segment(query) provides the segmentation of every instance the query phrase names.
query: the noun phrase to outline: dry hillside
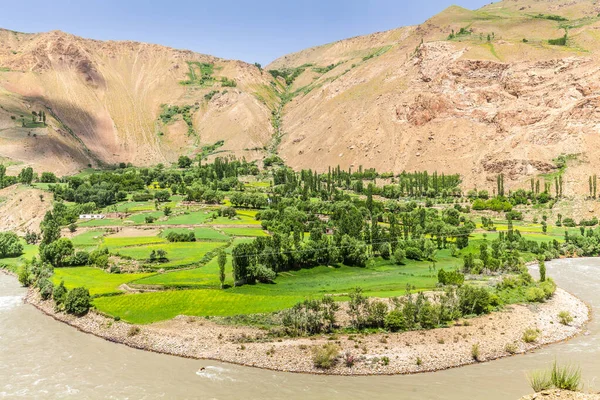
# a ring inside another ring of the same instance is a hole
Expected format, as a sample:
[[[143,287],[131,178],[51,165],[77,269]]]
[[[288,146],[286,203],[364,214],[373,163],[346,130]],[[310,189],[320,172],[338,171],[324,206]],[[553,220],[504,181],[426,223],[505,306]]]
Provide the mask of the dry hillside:
[[[599,113],[600,49],[600,5],[591,0],[504,0],[474,11],[452,6],[420,25],[348,39],[284,56],[262,70],[252,65],[149,44],[129,42],[99,42],[59,32],[24,34],[0,30],[0,160],[18,169],[24,163],[65,174],[89,164],[132,162],[139,165],[173,161],[181,154],[211,153],[205,147],[223,141],[222,147],[212,146],[218,153],[258,160],[275,148],[291,167],[325,170],[330,166],[376,168],[382,171],[425,170],[461,173],[466,187],[493,188],[497,173],[506,174],[506,188],[529,187],[529,177],[548,178],[565,172],[565,195],[587,192],[587,178],[600,167]],[[31,111],[47,110],[47,126],[31,123]],[[556,157],[570,154],[567,171],[556,170]],[[169,114],[169,106],[189,106],[189,111]],[[265,70],[277,70],[281,76],[275,78]],[[233,79],[236,87],[226,86]]]
[[[70,172],[88,164],[131,162],[140,165],[172,161],[182,154],[192,155],[202,152],[202,148],[223,140],[225,144],[217,150],[253,159],[261,155],[253,149],[264,147],[270,141],[273,129],[270,122],[271,114],[269,100],[271,76],[252,65],[148,44],[129,42],[106,42],[84,39],[58,31],[39,34],[24,34],[0,29],[0,155],[13,164],[28,163],[39,169],[50,169],[60,173]],[[175,113],[167,120],[159,118],[168,106],[191,106],[187,114]],[[48,126],[32,121],[32,112],[46,111]]]
[[[565,195],[587,191],[587,177],[600,167],[598,148],[600,61],[597,56],[600,41],[600,6],[591,1],[512,0],[495,3],[476,11],[451,7],[420,25],[346,40],[284,56],[266,68],[303,71],[289,88],[292,100],[284,107],[280,153],[289,164],[298,167],[340,165],[344,167],[373,167],[385,171],[420,170],[457,172],[463,175],[466,187],[493,188],[496,174],[505,173],[508,187],[529,187],[529,177],[557,173],[554,160],[561,154],[574,154],[566,172]],[[568,30],[566,46],[549,44],[549,40],[563,37]],[[329,64],[331,69],[321,75],[314,72]]]

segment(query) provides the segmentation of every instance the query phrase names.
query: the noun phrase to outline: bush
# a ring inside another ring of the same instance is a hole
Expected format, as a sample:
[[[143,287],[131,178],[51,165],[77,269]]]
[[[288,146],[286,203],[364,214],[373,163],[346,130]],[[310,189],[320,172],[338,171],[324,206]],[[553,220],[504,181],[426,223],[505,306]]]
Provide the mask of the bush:
[[[166,239],[170,242],[196,242],[195,233],[191,231],[179,233],[172,231],[167,234]]]
[[[479,344],[476,343],[472,345],[471,351],[471,355],[472,357],[475,361],[479,361],[480,359],[480,353]]]
[[[316,368],[324,369],[328,369],[335,365],[336,362],[339,355],[339,348],[335,344],[331,343],[327,343],[321,347],[313,347],[313,363]]]
[[[446,272],[443,268],[438,271],[438,282],[443,285],[454,285],[461,286],[464,282],[464,275],[457,270],[455,271]]]
[[[40,289],[40,293],[42,300],[47,300],[51,298],[53,293],[54,287],[53,283],[47,278],[42,278],[38,284],[38,285]]]
[[[460,309],[463,315],[472,315],[470,314],[480,315],[489,312],[489,310],[491,299],[490,293],[484,288],[477,288],[469,285],[465,285],[458,289],[459,305]]]
[[[552,279],[548,278],[543,282],[538,285],[540,289],[542,289],[544,293],[545,299],[549,299],[552,297],[556,290],[556,285],[555,283]]]
[[[516,343],[507,343],[505,346],[504,350],[508,353],[512,355],[516,353],[518,351],[518,347]]]
[[[19,237],[15,233],[9,232],[0,232],[0,258],[15,257],[20,256],[23,252],[23,246],[20,242]]]
[[[66,312],[72,314],[79,316],[85,315],[89,310],[91,306],[91,298],[88,290],[84,287],[78,287],[80,288],[75,288],[68,292],[64,303]]]
[[[385,242],[380,245],[379,249],[381,257],[386,260],[389,260],[391,255],[391,248],[389,243],[387,242]]]
[[[356,361],[354,356],[352,353],[348,352],[346,352],[344,356],[344,362],[346,366],[346,367],[350,368],[351,367],[355,364]]]
[[[405,250],[406,258],[419,261],[423,259],[423,254],[421,250],[417,248],[413,247],[407,247]]]
[[[28,265],[24,265],[19,268],[18,273],[18,279],[21,285],[25,287],[29,287],[32,283],[32,279]]]
[[[404,315],[401,310],[393,310],[386,315],[385,321],[385,325],[386,329],[392,332],[405,331],[407,327],[406,321]]]
[[[89,255],[90,254],[85,251],[77,251],[74,255],[68,258],[65,263],[66,264],[70,266],[83,266],[88,265],[89,261]]]
[[[576,227],[577,225],[575,221],[571,218],[563,218],[562,221],[562,225],[566,227]]]
[[[141,329],[137,326],[131,326],[131,327],[128,332],[128,337],[132,337],[138,335],[141,331]]]
[[[526,298],[528,302],[544,302],[545,300],[545,295],[543,290],[537,287],[532,287],[527,289],[526,294]]]
[[[403,265],[406,258],[406,254],[404,250],[402,249],[397,249],[394,254],[394,259],[396,263],[396,264]]]
[[[388,313],[388,308],[387,304],[381,301],[374,301],[369,304],[368,309],[368,313],[367,322],[369,326],[377,328],[382,328],[385,324],[385,320]]]
[[[253,280],[257,280],[263,283],[269,283],[274,281],[276,277],[276,273],[271,269],[264,265],[260,264],[256,264],[249,267],[249,279],[253,281]]]
[[[508,220],[523,220],[523,215],[521,212],[517,211],[510,211],[505,213],[505,218]]]
[[[536,341],[539,336],[540,332],[538,329],[528,328],[523,332],[522,339],[525,343],[532,343]]]
[[[66,298],[67,292],[67,290],[64,284],[64,281],[61,281],[61,282],[58,286],[54,287],[52,296],[54,301],[56,305],[60,305],[64,304]]]
[[[551,372],[551,381],[553,386],[559,389],[573,391],[577,391],[580,387],[581,375],[581,371],[579,367],[575,367],[571,366],[561,367],[554,361]]]
[[[152,194],[148,193],[136,193],[132,195],[132,200],[136,202],[141,202],[148,201],[154,198],[154,197]]]
[[[537,393],[552,388],[553,384],[549,375],[546,371],[534,371],[528,375],[528,380],[532,389]]]
[[[572,321],[573,323],[573,316],[567,311],[563,311],[559,312],[558,316],[560,323],[564,325],[569,325]]]

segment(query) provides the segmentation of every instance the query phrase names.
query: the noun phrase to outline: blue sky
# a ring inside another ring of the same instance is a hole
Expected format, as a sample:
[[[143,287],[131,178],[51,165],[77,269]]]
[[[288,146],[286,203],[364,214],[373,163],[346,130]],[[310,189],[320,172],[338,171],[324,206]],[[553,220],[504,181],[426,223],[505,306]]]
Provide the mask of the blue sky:
[[[453,4],[472,9],[479,8],[490,1],[476,0],[423,0],[417,1],[395,0],[304,0],[204,1],[178,0],[174,1],[136,0],[90,0],[86,1],[64,0],[30,0],[25,3],[14,1],[3,2],[0,14],[0,27],[23,32],[43,32],[57,29],[84,37],[105,40],[133,40],[160,44],[222,57],[266,64],[279,56],[306,48],[346,38],[420,23]]]

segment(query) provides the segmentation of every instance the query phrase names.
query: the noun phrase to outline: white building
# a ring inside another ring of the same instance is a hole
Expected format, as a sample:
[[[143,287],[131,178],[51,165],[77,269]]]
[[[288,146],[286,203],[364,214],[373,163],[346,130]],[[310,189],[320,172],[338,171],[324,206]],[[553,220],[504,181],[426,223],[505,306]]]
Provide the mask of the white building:
[[[83,214],[79,216],[79,219],[96,220],[105,218],[105,216],[101,214]]]

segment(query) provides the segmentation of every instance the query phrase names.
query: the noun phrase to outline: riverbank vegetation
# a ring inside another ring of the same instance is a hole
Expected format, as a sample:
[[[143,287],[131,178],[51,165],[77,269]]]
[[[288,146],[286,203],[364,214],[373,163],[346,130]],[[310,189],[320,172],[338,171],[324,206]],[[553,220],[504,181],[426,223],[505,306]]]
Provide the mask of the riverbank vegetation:
[[[23,282],[51,294],[58,284],[70,291],[84,287],[91,297],[90,305],[105,314],[134,323],[149,323],[184,315],[227,317],[230,322],[255,320],[246,315],[269,314],[256,320],[277,335],[303,335],[323,332],[385,330],[392,332],[447,326],[457,319],[484,314],[513,303],[544,302],[552,296],[556,287],[549,277],[535,281],[524,266],[529,262],[567,256],[597,254],[600,249],[600,231],[592,221],[582,221],[580,226],[564,227],[570,218],[561,216],[551,225],[545,213],[540,221],[525,217],[531,207],[550,207],[561,195],[560,184],[552,195],[550,186],[532,182],[531,190],[507,190],[501,174],[492,195],[484,190],[462,191],[460,176],[425,172],[381,173],[371,169],[346,170],[336,167],[322,173],[311,170],[295,171],[279,163],[262,170],[253,162],[217,157],[211,164],[183,156],[170,167],[137,168],[128,165],[57,179],[46,187],[55,197],[54,209],[45,216],[40,233],[30,232],[26,243],[39,253],[34,260],[20,248],[25,239],[9,233],[10,253],[0,253],[6,267],[19,270]],[[335,320],[334,308],[348,303],[347,319]],[[100,214],[102,219],[79,219],[84,214]]]

